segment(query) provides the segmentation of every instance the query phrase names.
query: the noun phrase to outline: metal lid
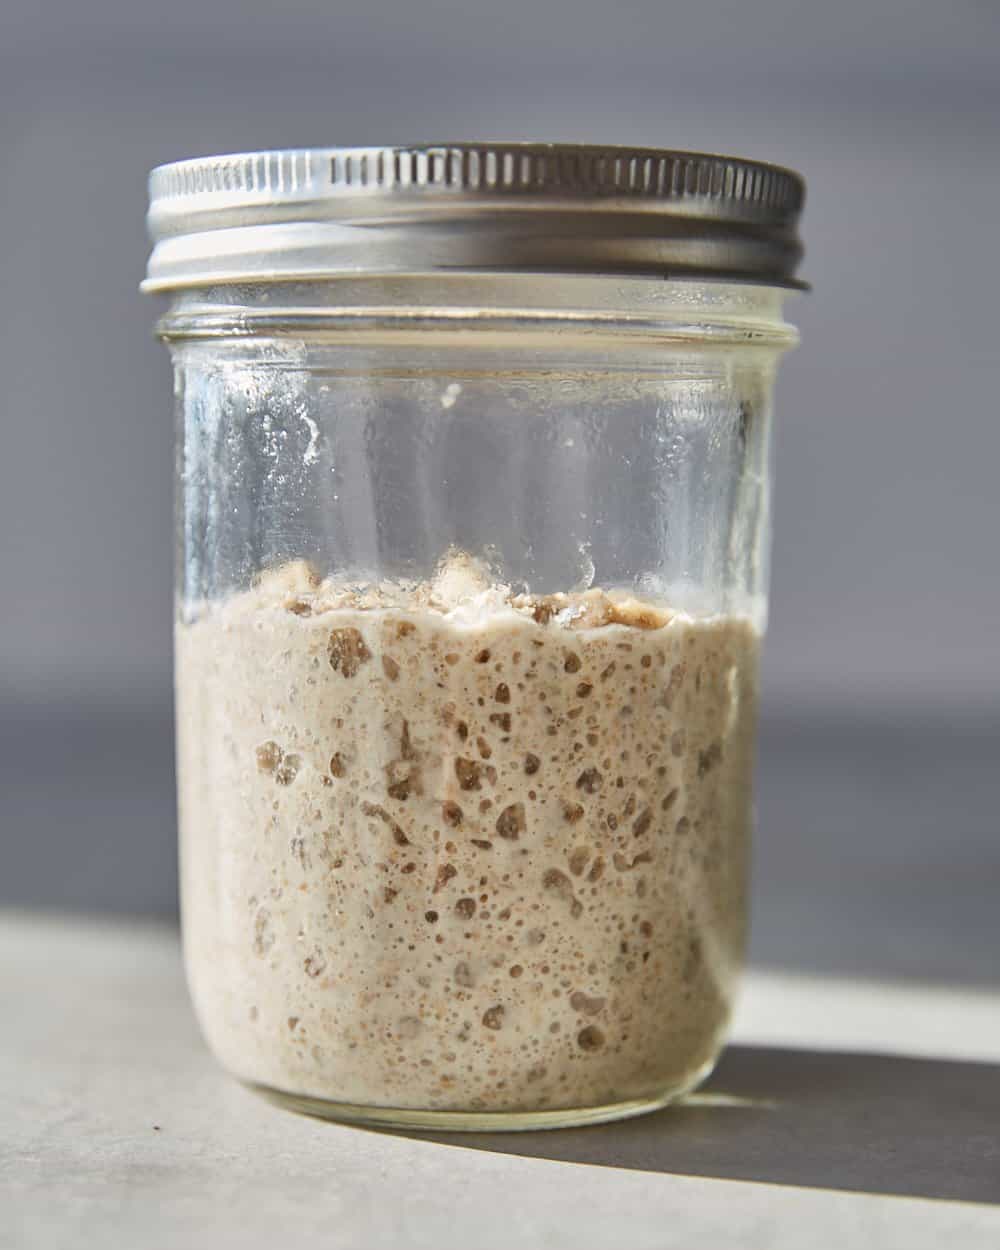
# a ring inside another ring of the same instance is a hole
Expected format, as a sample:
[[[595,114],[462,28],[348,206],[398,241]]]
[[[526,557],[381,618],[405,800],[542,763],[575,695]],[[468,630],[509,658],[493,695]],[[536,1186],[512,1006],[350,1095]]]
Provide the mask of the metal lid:
[[[148,224],[154,246],[143,287],[148,292],[219,283],[448,271],[566,273],[713,279],[795,287],[802,246],[796,229],[806,191],[802,178],[787,169],[735,158],[659,150],[573,145],[472,143],[392,147],[289,150],[202,158],[160,166],[151,173]]]

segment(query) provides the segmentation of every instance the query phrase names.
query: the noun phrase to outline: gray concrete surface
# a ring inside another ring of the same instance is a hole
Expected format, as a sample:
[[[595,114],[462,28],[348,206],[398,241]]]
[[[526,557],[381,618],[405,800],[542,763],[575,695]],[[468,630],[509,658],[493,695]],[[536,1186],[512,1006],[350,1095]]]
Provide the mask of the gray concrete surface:
[[[996,1016],[1000,1000],[919,987],[896,992],[874,1031],[871,1003],[853,987],[829,995],[823,981],[750,979],[736,1045],[705,1092],[676,1110],[589,1130],[439,1142],[318,1123],[272,1107],[221,1075],[198,1039],[183,990],[175,935],[158,925],[54,921],[0,913],[0,1001],[24,1003],[0,1029],[0,1242],[6,1250],[141,1247],[153,1250],[283,1247],[460,1247],[589,1250],[736,1245],[775,1250],[875,1245],[986,1250],[1000,1240],[1000,1174],[996,1169],[998,1030],[981,1031],[983,1003]],[[947,1020],[944,1034],[966,1045],[977,1034],[979,1063],[906,1058],[915,1013]],[[788,1030],[798,1049],[760,1049],[751,1001],[765,998],[769,1040]],[[840,1050],[826,1050],[825,1017],[837,1013]],[[875,1043],[889,1052],[877,1058],[863,1052]]]

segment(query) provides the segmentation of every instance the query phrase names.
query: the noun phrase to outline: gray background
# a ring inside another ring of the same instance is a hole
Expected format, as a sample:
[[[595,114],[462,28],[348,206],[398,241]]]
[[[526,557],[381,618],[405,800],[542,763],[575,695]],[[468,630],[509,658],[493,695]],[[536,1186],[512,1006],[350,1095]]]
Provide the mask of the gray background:
[[[780,383],[772,627],[766,657],[755,959],[792,966],[994,980],[1000,862],[993,780],[1000,737],[1000,615],[995,488],[1000,442],[996,397],[997,205],[1000,201],[1000,7],[989,0],[847,0],[830,6],[786,0],[711,0],[679,6],[653,0],[470,3],[466,0],[284,0],[53,3],[7,0],[0,18],[0,239],[3,441],[0,459],[0,901],[168,913],[174,905],[170,722],[171,390],[167,353],[150,336],[156,306],[136,292],[144,268],[144,178],[149,165],[183,156],[269,146],[497,137],[608,141],[725,151],[788,163],[808,176],[806,275],[816,291],[789,306],[804,342],[785,362]]]

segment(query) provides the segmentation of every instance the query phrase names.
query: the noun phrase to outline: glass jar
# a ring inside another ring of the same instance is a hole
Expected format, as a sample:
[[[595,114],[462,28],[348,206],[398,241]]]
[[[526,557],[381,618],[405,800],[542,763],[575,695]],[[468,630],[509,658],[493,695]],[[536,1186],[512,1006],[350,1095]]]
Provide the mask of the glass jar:
[[[699,1084],[716,1061],[730,1015],[744,944],[758,646],[766,619],[771,389],[777,358],[795,340],[780,311],[797,263],[802,183],[787,171],[721,158],[603,149],[497,145],[282,153],[186,162],[153,172],[149,288],[170,295],[159,329],[174,354],[178,435],[176,686],[184,949],[191,994],[208,1044],[231,1073],[305,1111],[382,1124],[452,1128],[525,1128],[605,1120],[657,1107]]]

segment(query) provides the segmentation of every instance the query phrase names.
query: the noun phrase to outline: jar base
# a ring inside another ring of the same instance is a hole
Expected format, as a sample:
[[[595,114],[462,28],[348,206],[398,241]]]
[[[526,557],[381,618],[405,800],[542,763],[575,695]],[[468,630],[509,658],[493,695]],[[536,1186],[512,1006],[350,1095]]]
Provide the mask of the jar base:
[[[254,1082],[243,1082],[253,1091],[280,1107],[317,1118],[377,1129],[418,1130],[440,1132],[513,1132],[573,1128],[627,1119],[654,1112],[680,1100],[700,1085],[711,1073],[717,1061],[713,1058],[690,1079],[654,1096],[595,1105],[531,1111],[434,1110],[387,1107],[339,1102],[285,1091]]]

